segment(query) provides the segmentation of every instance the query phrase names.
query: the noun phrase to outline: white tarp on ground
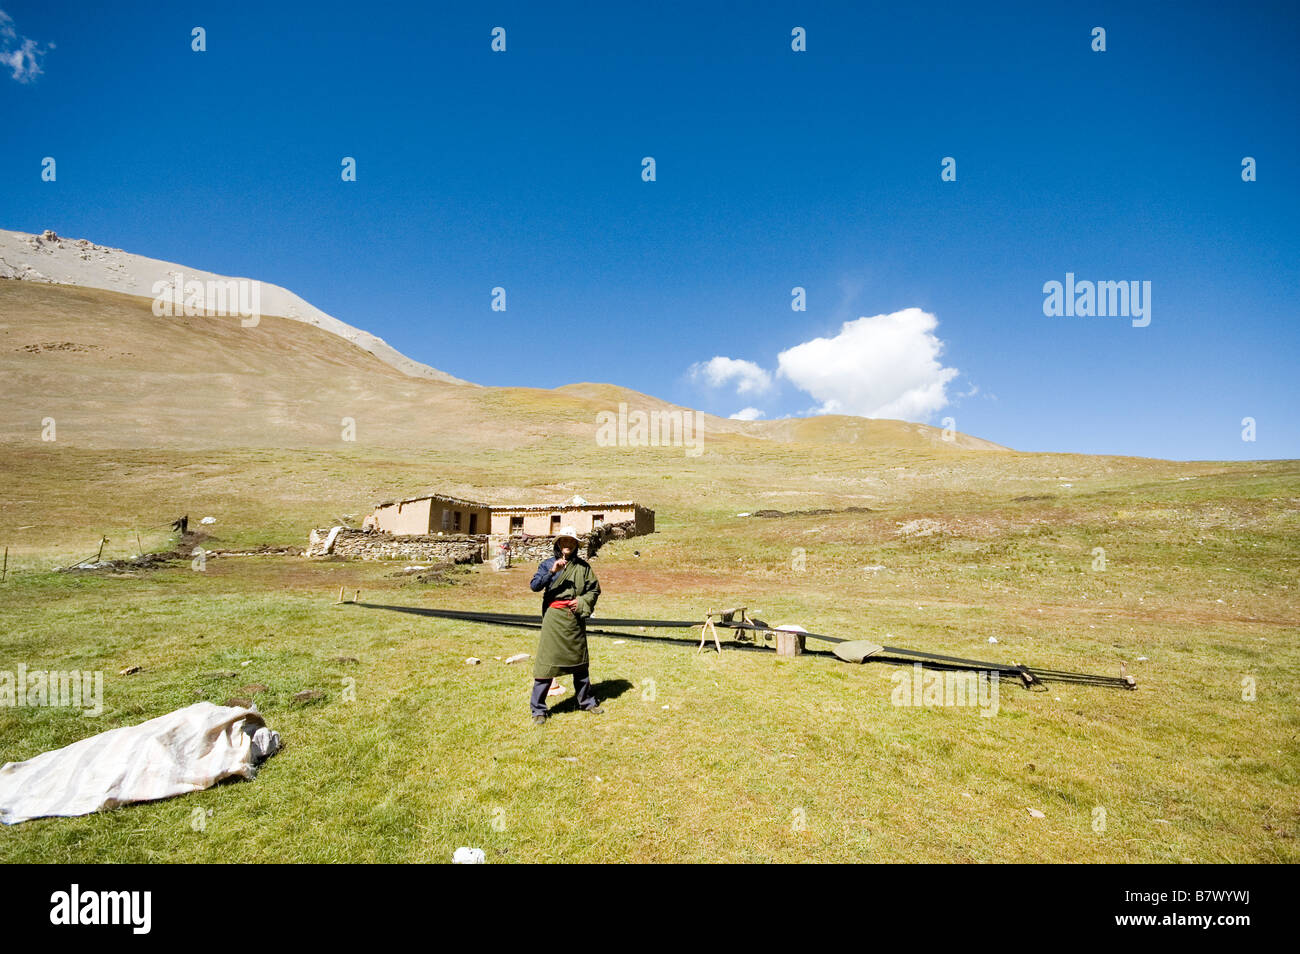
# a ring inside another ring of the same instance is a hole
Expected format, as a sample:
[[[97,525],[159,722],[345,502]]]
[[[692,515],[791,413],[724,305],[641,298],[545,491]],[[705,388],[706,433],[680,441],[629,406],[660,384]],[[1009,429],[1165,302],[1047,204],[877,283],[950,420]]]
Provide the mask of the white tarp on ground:
[[[133,802],[160,799],[208,788],[221,779],[234,775],[253,778],[258,762],[280,749],[280,736],[268,728],[262,715],[254,710],[201,702],[140,724],[113,729],[18,763],[5,763],[0,769],[0,823],[13,824],[40,817],[81,815]]]

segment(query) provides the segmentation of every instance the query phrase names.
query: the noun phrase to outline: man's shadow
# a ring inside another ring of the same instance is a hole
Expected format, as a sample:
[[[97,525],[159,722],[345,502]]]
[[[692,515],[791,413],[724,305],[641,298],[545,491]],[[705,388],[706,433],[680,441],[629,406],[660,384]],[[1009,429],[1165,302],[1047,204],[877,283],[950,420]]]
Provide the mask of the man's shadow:
[[[599,682],[593,682],[592,686],[595,697],[601,703],[618,697],[635,688],[633,684],[624,679],[610,679]],[[555,714],[578,711],[575,692],[569,691],[566,697],[549,709],[550,713]]]

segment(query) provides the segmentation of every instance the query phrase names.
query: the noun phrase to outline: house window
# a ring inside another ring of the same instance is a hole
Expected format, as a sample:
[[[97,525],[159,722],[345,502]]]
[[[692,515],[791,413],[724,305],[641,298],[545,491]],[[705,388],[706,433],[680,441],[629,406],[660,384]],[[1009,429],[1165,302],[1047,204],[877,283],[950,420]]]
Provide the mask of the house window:
[[[510,516],[510,533],[513,534],[517,532],[521,534],[523,533],[524,525],[524,518],[521,514],[520,516]]]
[[[462,522],[461,517],[463,516],[459,510],[453,512],[453,528],[456,532],[461,530]]]
[[[592,514],[592,528],[596,529],[602,526],[604,522],[604,514]]]
[[[442,511],[442,519],[441,524],[444,531],[450,529],[450,512],[444,508]]]
[[[477,514],[471,513],[469,516],[469,526],[468,531],[471,536],[477,533]]]
[[[555,536],[560,532],[560,526],[561,516],[557,514],[551,515],[550,524],[550,535]]]

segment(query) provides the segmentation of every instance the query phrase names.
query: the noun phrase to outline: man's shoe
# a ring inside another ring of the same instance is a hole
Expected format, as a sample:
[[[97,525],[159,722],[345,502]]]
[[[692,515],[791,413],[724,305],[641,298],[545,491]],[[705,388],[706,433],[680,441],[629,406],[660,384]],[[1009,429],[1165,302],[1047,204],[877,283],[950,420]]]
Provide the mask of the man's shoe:
[[[540,726],[545,724],[548,716],[542,715],[534,715],[532,718],[534,724]]]
[[[604,714],[605,710],[599,705],[597,705],[592,707],[584,709],[584,711],[594,715]]]

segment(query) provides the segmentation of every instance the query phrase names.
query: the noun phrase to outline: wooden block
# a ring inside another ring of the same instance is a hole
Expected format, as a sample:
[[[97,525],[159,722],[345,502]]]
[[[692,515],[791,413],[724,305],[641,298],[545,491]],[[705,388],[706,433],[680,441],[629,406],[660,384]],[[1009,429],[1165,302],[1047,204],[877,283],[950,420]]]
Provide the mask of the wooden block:
[[[778,629],[775,632],[777,645],[776,650],[778,655],[785,656],[796,656],[802,653],[805,647],[805,633]]]

